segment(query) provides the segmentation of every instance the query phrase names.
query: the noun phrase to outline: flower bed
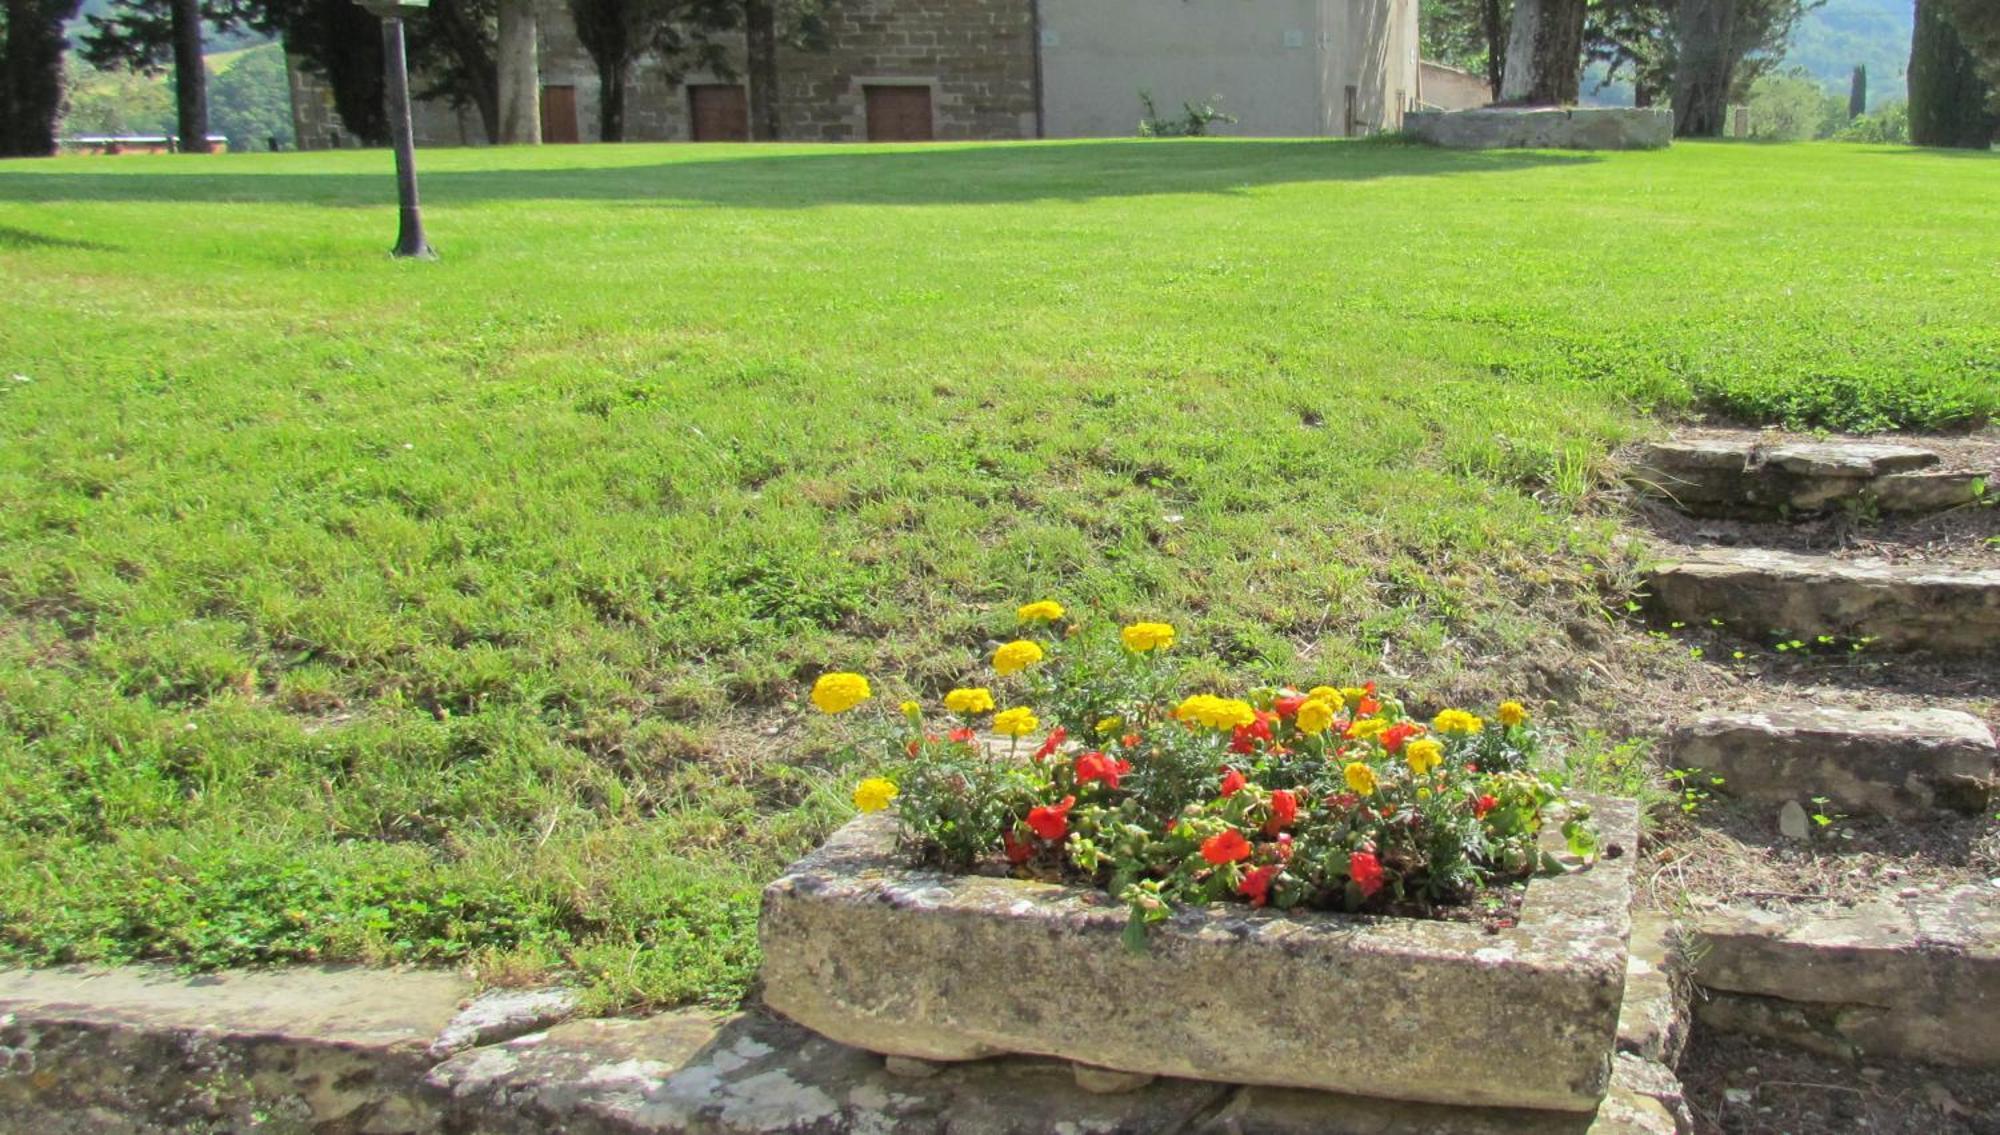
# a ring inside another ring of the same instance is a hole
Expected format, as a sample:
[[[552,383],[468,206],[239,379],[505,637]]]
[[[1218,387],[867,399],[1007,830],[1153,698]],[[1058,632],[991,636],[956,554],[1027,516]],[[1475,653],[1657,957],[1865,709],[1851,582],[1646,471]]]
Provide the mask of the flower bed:
[[[1179,670],[1167,659],[1176,633],[1163,623],[1123,627],[1114,641],[1065,620],[1061,606],[1046,601],[1021,608],[1024,636],[997,648],[994,672],[1022,703],[1005,710],[987,686],[954,689],[943,698],[941,717],[911,700],[878,725],[862,759],[875,765],[853,794],[862,812],[894,808],[904,846],[919,861],[963,872],[1000,856],[1021,875],[1095,881],[1129,907],[1133,945],[1176,905],[1236,900],[1259,906],[1425,914],[1470,899],[1492,882],[1519,879],[1550,864],[1536,839],[1557,789],[1530,769],[1537,736],[1522,705],[1503,701],[1489,720],[1452,708],[1420,723],[1372,682],[1354,688],[1264,689],[1245,699],[1181,691]],[[827,714],[848,714],[873,695],[865,677],[838,672],[819,679],[812,700]],[[1571,852],[1588,858],[1596,840],[1586,809],[1571,804],[1562,823]]]
[[[986,687],[952,691],[942,722],[912,702],[879,727],[875,765],[854,791],[863,814],[767,889],[760,926],[765,1004],[836,1040],[887,1054],[947,1061],[1028,1052],[1133,1072],[1453,1103],[1588,1111],[1604,1093],[1624,976],[1630,883],[1623,848],[1636,840],[1636,810],[1626,801],[1565,802],[1526,766],[1535,740],[1525,714],[1509,707],[1491,723],[1454,713],[1415,723],[1392,697],[1372,688],[1263,691],[1243,700],[1183,692],[1166,660],[1172,629],[1145,623],[1103,640],[1061,624],[1052,604],[1023,609],[1035,630],[995,654],[1005,700]],[[1460,903],[1494,879],[1528,879],[1518,922],[1505,926],[1382,914]],[[873,696],[859,675],[831,675],[814,689],[819,709],[845,715]],[[1607,857],[1584,866],[1600,840]]]

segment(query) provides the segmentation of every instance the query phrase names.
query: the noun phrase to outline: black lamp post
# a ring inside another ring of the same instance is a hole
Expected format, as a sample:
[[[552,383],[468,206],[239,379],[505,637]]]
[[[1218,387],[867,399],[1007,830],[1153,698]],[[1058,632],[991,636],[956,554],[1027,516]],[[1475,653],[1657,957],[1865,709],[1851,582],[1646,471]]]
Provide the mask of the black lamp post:
[[[425,241],[417,185],[403,18],[408,11],[427,8],[430,0],[363,0],[364,6],[382,19],[388,109],[395,159],[399,204],[399,234],[392,256],[399,258],[437,259],[437,252]]]

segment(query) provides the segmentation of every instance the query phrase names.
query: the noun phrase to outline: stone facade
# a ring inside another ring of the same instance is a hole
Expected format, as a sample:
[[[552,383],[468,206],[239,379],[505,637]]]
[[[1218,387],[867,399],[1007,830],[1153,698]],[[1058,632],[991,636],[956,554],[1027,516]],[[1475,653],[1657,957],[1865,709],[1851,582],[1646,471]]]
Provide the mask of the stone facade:
[[[823,51],[780,47],[777,65],[780,140],[846,142],[868,140],[870,88],[881,103],[893,96],[911,136],[947,141],[1025,139],[1046,136],[1128,136],[1137,131],[1140,88],[1150,88],[1169,111],[1182,99],[1222,95],[1225,109],[1242,115],[1241,125],[1218,124],[1217,133],[1299,136],[1361,134],[1398,128],[1404,107],[1418,96],[1415,5],[1411,0],[1191,0],[1169,7],[1131,0],[1132,13],[1095,0],[844,0],[828,9]],[[738,35],[724,40],[727,73],[677,74],[644,58],[627,78],[625,139],[632,141],[685,141],[694,136],[691,86],[744,84],[744,43]],[[548,112],[564,115],[573,103],[578,141],[600,141],[598,72],[578,41],[565,0],[539,0],[539,69]],[[323,81],[293,66],[294,118],[301,149],[353,145],[355,140],[340,129]],[[477,145],[489,141],[477,111],[421,98],[412,111],[417,142],[425,146]],[[1232,31],[1227,45],[1216,28]]]

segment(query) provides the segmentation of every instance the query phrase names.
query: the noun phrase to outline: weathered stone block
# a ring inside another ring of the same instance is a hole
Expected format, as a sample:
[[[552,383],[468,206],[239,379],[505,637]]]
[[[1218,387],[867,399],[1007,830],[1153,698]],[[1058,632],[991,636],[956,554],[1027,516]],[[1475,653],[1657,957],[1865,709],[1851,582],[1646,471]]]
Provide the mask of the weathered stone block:
[[[1669,759],[1675,768],[1706,770],[1724,776],[1719,790],[1734,797],[1779,803],[1826,796],[1842,809],[1905,818],[1922,817],[1942,808],[1973,812],[1986,806],[1992,781],[2000,771],[2000,751],[1988,726],[1970,714],[1947,710],[1852,709],[1806,705],[1707,715],[1675,731],[1669,742]]]
[[[1404,114],[1403,132],[1417,140],[1452,149],[1537,148],[1591,150],[1665,149],[1672,141],[1672,112],[1651,109],[1588,107],[1486,107],[1459,111],[1415,111]]]
[[[333,968],[186,977],[162,970],[0,972],[0,1071],[0,1130],[84,1131],[293,1130],[325,1135],[397,1135],[430,1131],[437,1119],[416,1092],[421,1076],[435,1062],[428,1049],[456,1015],[469,984],[450,974]]]
[[[2000,569],[1967,569],[1842,560],[1768,550],[1715,548],[1688,551],[1650,574],[1651,605],[1662,616],[1694,622],[1721,617],[1741,633],[1753,636],[1776,630],[1798,635],[1872,636],[1876,648],[1967,655],[2000,650]]]
[[[760,926],[766,1004],[834,1040],[887,1054],[956,1061],[1009,1052],[1048,1055],[1130,1072],[1441,1102],[1583,1111],[1604,1095],[1625,975],[1630,851],[1636,844],[1636,810],[1629,801],[1603,800],[1597,813],[1610,854],[1591,868],[1531,882],[1518,926],[1492,934],[1471,924],[1224,907],[1184,911],[1152,928],[1143,954],[1123,948],[1124,907],[1095,889],[996,877],[956,876],[911,867],[895,847],[895,821],[888,815],[858,818],[766,889]]]
[[[1731,908],[1705,913],[1697,922],[1697,981],[1701,986],[1743,998],[1702,1014],[1705,1021],[1848,1056],[1879,1058],[1903,1057],[1965,1066],[2000,1067],[2000,887],[1969,885],[1905,899],[1886,899],[1843,909],[1809,908],[1774,911]]]
[[[1846,441],[1765,444],[1752,437],[1694,439],[1650,444],[1643,449],[1626,477],[1641,492],[1670,501],[1689,515],[1750,519],[1776,519],[1820,513],[1849,501],[1886,514],[1922,514],[1975,500],[1980,474],[1965,472],[1931,472],[1941,459],[1936,452],[1914,446]]]

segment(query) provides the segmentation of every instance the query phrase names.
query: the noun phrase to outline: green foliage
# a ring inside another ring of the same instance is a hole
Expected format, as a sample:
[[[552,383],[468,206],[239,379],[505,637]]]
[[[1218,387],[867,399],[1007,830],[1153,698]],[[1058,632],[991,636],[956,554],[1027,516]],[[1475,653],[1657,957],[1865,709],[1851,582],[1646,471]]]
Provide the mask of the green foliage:
[[[1898,99],[1883,103],[1873,112],[1854,119],[1835,133],[1834,140],[1846,142],[1884,144],[1901,144],[1909,142],[1908,123],[1908,107],[1905,101]]]
[[[175,110],[171,91],[159,77],[128,70],[99,70],[76,56],[66,62],[66,110],[58,129],[59,136],[97,135],[166,134],[174,130]]]
[[[210,79],[208,90],[211,131],[227,136],[231,151],[267,149],[272,138],[282,147],[290,148],[294,143],[289,90],[282,48],[274,43],[245,51]]]
[[[843,817],[826,728],[775,710],[827,668],[864,670],[932,699],[985,657],[994,605],[1056,589],[1095,609],[1185,623],[1189,664],[1210,689],[1396,665],[1426,706],[1578,675],[1577,713],[1603,722],[1624,712],[1574,661],[1568,627],[1596,617],[1620,562],[1618,529],[1589,513],[1591,467],[1662,414],[1700,409],[1809,425],[1959,425],[2000,409],[1999,230],[1987,222],[1995,158],[1837,146],[1680,145],[1659,154],[1448,153],[1406,145],[1223,139],[897,148],[641,146],[426,151],[422,187],[441,262],[390,262],[392,187],[380,152],[0,162],[0,820],[0,931],[10,958],[373,956],[586,972],[606,1001],[725,999],[754,967],[755,889]],[[166,887],[130,917],[124,896]],[[279,895],[307,919],[272,918]]]
[[[1220,96],[1211,96],[1210,101],[1198,104],[1192,101],[1184,102],[1181,115],[1171,118],[1161,118],[1149,91],[1142,90],[1139,95],[1144,112],[1139,127],[1139,136],[1149,138],[1196,137],[1208,134],[1211,126],[1216,123],[1232,124],[1238,121],[1235,117],[1219,110],[1214,104]]]
[[[1795,69],[1782,74],[1761,75],[1753,84],[1748,95],[1752,136],[1765,141],[1796,142],[1829,137],[1846,122],[1846,104],[1801,70]]]
[[[1909,0],[1826,0],[1797,21],[1783,56],[1785,66],[1802,68],[1823,85],[1850,83],[1855,66],[1865,67],[1868,79],[1868,111],[1905,96],[1905,76],[1911,40],[1913,3]]]

